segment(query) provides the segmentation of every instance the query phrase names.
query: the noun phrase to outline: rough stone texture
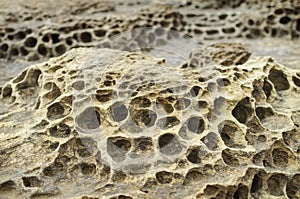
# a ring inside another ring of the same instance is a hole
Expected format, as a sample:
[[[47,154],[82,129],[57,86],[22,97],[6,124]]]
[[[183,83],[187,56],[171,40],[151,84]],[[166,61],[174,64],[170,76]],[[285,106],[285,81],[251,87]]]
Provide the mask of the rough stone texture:
[[[59,56],[71,48],[96,46],[112,47],[111,37],[121,32],[130,30],[133,28],[150,26],[156,28],[172,29],[187,34],[200,43],[209,44],[219,40],[241,42],[247,45],[255,53],[280,58],[286,66],[297,67],[300,63],[297,58],[299,54],[299,36],[300,30],[299,1],[263,1],[249,0],[227,1],[211,0],[177,1],[159,1],[160,4],[152,4],[158,1],[142,0],[137,1],[129,0],[100,1],[96,0],[86,1],[70,1],[62,0],[60,4],[53,0],[34,0],[25,3],[19,0],[14,0],[12,4],[7,1],[0,1],[0,57],[7,61],[16,61],[21,62],[16,73],[24,68],[23,61],[40,61],[55,56]],[[0,72],[5,73],[6,77],[0,77],[0,83],[18,73],[6,74],[6,63],[0,63]],[[297,42],[289,42],[292,38]],[[270,38],[262,42],[263,38]],[[273,48],[280,49],[274,52]]]
[[[281,197],[298,198],[300,193],[299,146],[299,104],[300,73],[280,65],[270,58],[253,58],[240,65],[216,65],[214,76],[206,80],[196,67],[176,68],[167,64],[161,59],[146,56],[142,54],[105,49],[80,48],[72,50],[58,58],[51,59],[47,62],[30,66],[16,77],[2,86],[0,102],[1,175],[0,195],[6,198],[173,198],[246,198]],[[215,45],[217,51],[221,45]]]
[[[55,0],[25,2],[16,0],[14,4],[7,1],[0,1],[0,190],[0,198],[78,198],[82,199],[99,198],[278,198],[300,198],[300,167],[299,163],[300,143],[300,79],[299,63],[300,1],[267,1],[245,0],[226,1],[210,0],[159,2],[153,4],[149,1],[61,1],[59,9]],[[186,39],[185,34],[191,37],[195,44],[205,44],[195,49],[177,51],[189,55],[183,63],[170,62],[161,56],[153,57],[143,52],[127,52],[135,49],[159,46],[179,40],[174,49],[184,47],[190,39]],[[259,57],[255,55],[271,55],[281,62],[284,66],[270,57]]]

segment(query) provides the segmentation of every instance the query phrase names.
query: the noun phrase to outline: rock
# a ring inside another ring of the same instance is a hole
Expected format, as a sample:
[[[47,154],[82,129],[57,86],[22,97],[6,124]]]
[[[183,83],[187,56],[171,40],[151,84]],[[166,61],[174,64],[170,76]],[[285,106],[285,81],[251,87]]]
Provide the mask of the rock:
[[[114,48],[113,38],[121,33],[138,28],[152,27],[155,31],[156,35],[151,32],[144,34],[140,41],[160,43],[165,41],[173,35],[171,30],[184,33],[200,43],[209,44],[222,41],[239,42],[246,44],[261,54],[271,56],[283,57],[282,54],[297,57],[299,46],[298,42],[288,42],[292,39],[299,39],[300,24],[299,15],[299,1],[279,1],[257,2],[251,0],[232,2],[209,1],[205,0],[197,1],[160,1],[160,4],[151,4],[149,0],[131,1],[105,1],[87,0],[70,2],[63,0],[58,7],[56,1],[50,0],[44,1],[34,0],[25,4],[21,1],[14,0],[15,4],[10,4],[5,1],[0,1],[0,37],[0,57],[7,60],[38,61],[46,60],[50,57],[58,56],[73,48],[80,47],[99,47]],[[271,50],[280,46],[280,54]]]
[[[222,196],[247,198],[252,197],[283,197],[296,198],[299,194],[299,134],[299,105],[300,73],[279,64],[269,57],[254,57],[241,64],[233,65],[215,65],[211,77],[204,79],[198,67],[175,68],[162,60],[139,53],[105,49],[79,48],[46,62],[30,66],[2,86],[0,101],[0,195],[6,198],[132,198],[198,198]]]
[[[28,2],[17,0],[10,2],[0,1],[0,198],[74,198],[78,199],[101,198],[117,199],[146,198],[300,198],[299,143],[300,124],[299,97],[300,82],[299,41],[300,25],[298,1],[227,1],[205,0],[169,1],[127,0],[101,1],[97,0],[53,1],[32,0]]]

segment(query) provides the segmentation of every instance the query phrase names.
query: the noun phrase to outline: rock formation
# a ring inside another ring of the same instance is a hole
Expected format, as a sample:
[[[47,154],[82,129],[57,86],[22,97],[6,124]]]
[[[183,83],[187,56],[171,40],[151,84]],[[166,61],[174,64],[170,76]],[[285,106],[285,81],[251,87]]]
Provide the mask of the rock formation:
[[[222,196],[244,198],[270,195],[294,198],[299,197],[299,103],[300,73],[282,66],[270,58],[253,58],[242,64],[228,66],[216,65],[214,77],[205,79],[196,67],[190,67],[175,69],[160,59],[137,53],[104,49],[81,48],[72,50],[60,57],[51,59],[47,62],[30,66],[16,77],[4,84],[1,90],[1,165],[1,178],[0,193],[8,198],[29,197],[34,198],[43,197],[66,198],[82,196],[92,197],[129,198],[187,198],[193,196],[198,198]]]
[[[17,11],[10,11],[0,20],[0,47],[1,65],[18,68],[11,72],[5,69],[0,83],[0,199],[17,198],[78,198],[82,199],[103,198],[115,199],[150,198],[300,198],[300,71],[286,67],[270,57],[253,56],[243,45],[231,42],[238,38],[247,39],[273,37],[294,39],[296,44],[299,40],[300,22],[298,14],[300,3],[293,1],[281,1],[259,2],[252,0],[242,1],[212,1],[201,0],[161,5],[148,5],[147,1],[131,3],[93,1],[80,5],[66,4],[57,11],[43,10],[43,6],[33,9],[28,5]],[[178,48],[191,45],[199,48],[184,50],[172,49],[179,61],[167,53],[161,54],[161,48],[175,41]],[[141,8],[134,16],[123,10]]]

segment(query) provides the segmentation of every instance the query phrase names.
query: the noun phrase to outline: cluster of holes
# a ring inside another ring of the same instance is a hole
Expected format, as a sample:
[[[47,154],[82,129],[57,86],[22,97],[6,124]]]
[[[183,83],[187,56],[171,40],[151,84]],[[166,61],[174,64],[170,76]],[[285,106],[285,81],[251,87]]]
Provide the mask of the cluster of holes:
[[[261,18],[257,19],[250,16],[246,23],[238,20],[239,15],[235,13],[231,14],[227,13],[204,15],[206,14],[185,14],[186,18],[197,18],[196,28],[192,28],[188,25],[183,16],[180,12],[170,11],[164,12],[150,13],[149,10],[142,11],[138,20],[135,25],[131,25],[132,28],[136,28],[141,27],[139,21],[147,21],[149,26],[162,27],[155,30],[155,34],[149,34],[148,37],[149,42],[158,40],[155,35],[159,36],[165,34],[172,38],[171,31],[167,33],[161,28],[166,28],[179,31],[185,29],[189,35],[192,33],[204,35],[204,39],[218,39],[226,37],[240,37],[241,33],[236,29],[240,29],[246,37],[253,38],[260,36],[285,36],[290,34],[292,39],[299,37],[300,25],[300,20],[297,16],[299,11],[297,8],[287,7],[283,8],[271,9],[272,13],[264,19]],[[98,26],[94,29],[95,25],[88,22],[78,22],[73,25],[64,25],[51,32],[40,32],[38,37],[33,34],[31,29],[16,30],[13,28],[6,28],[1,31],[1,36],[6,39],[0,46],[0,57],[26,56],[30,54],[29,60],[37,60],[45,56],[49,57],[59,55],[65,52],[70,48],[77,45],[95,45],[90,42],[101,39],[106,36],[111,37],[120,33],[120,30],[107,30]],[[114,18],[110,19],[105,18],[103,23],[111,24],[114,28],[114,23],[118,23],[120,27],[125,27],[126,21]],[[216,8],[223,8],[225,4],[231,7],[240,6],[241,3],[233,4],[222,1],[215,4]],[[205,9],[214,4],[209,4],[205,6],[201,6],[196,2],[196,7]],[[226,25],[228,21],[235,23],[230,26]],[[107,41],[105,47],[112,46]],[[211,28],[212,24],[216,24],[214,28]],[[192,4],[192,2],[188,2],[187,5]],[[20,41],[22,41],[22,45],[19,45]],[[9,43],[13,43],[11,46]]]
[[[206,197],[215,198],[233,198],[235,199],[240,198],[244,199],[249,198],[249,189],[247,185],[241,183],[237,186],[227,186],[227,187],[220,185],[214,184],[205,186],[204,194]],[[202,196],[204,195],[201,194],[197,195],[197,197],[198,198],[204,197]]]
[[[280,173],[276,173],[268,174],[264,171],[260,170],[253,176],[252,183],[250,191],[250,193],[253,197],[258,196],[264,190],[262,189],[266,189],[267,193],[273,196],[281,197],[296,198],[297,198],[297,194],[299,194],[300,182],[299,184],[300,175],[296,174],[290,177]]]
[[[265,151],[262,151],[253,156],[252,160],[254,164],[263,166],[268,168],[272,167],[281,168],[285,168],[294,163],[295,161],[295,157],[292,151],[286,147],[282,142],[276,141],[269,150]]]
[[[97,45],[92,41],[102,40],[106,36],[110,38],[120,33],[120,31],[114,29],[110,31],[102,28],[93,29],[95,25],[88,24],[85,22],[79,22],[74,25],[69,25],[63,26],[52,32],[47,31],[39,33],[37,37],[33,30],[29,29],[23,30],[16,30],[12,28],[6,28],[3,34],[3,38],[6,34],[6,39],[10,42],[3,42],[0,46],[0,54],[1,58],[10,58],[18,56],[27,56],[29,61],[35,61],[45,57],[51,57],[60,55],[64,53],[69,49],[75,46]],[[164,17],[155,13],[157,20],[148,20],[148,21],[154,25],[169,28],[178,29],[183,22],[180,14],[174,12],[168,14]],[[125,21],[116,19],[108,19],[104,18],[109,24],[118,23],[125,23]],[[146,20],[152,16],[145,15],[142,14],[140,20]],[[156,35],[163,34],[163,29],[157,29]],[[106,46],[104,42],[102,47],[111,47],[110,43],[106,42]],[[134,24],[132,28],[137,28],[140,26]],[[158,18],[163,18],[160,23]],[[152,36],[156,36],[153,33]],[[155,41],[155,38],[151,39]]]
[[[294,175],[292,179],[287,182],[287,178],[282,174],[273,174],[267,180],[268,190],[271,195],[280,196],[284,193],[283,189],[285,184],[287,184],[286,191],[289,197],[294,197],[300,187],[299,180],[299,174]],[[128,152],[132,147],[131,141],[126,138],[120,137],[108,138],[107,146],[108,152],[113,157],[118,157],[117,161],[121,161],[124,156],[123,151]],[[96,107],[88,107],[78,116],[79,126],[84,129],[96,129],[101,123],[100,116]],[[170,132],[159,137],[158,144],[161,153],[170,155],[178,153],[182,150],[177,137]],[[235,118],[241,123],[246,123],[251,116],[252,108],[247,98],[237,104],[232,113]],[[290,86],[286,76],[282,71],[276,69],[272,69],[269,75],[269,79],[272,83],[277,91],[287,90]],[[128,110],[126,106],[120,102],[116,102],[110,108],[112,116],[116,122],[124,121],[128,116]],[[237,129],[235,126],[225,125],[221,131],[221,137],[227,146],[235,148],[240,146],[234,145],[233,136],[231,133],[236,133]],[[188,99],[183,98],[177,100],[174,105],[161,99],[157,100],[164,105],[165,110],[170,112],[187,108],[191,103]],[[204,120],[199,117],[191,117],[186,121],[187,129],[196,134],[202,133],[204,129]],[[273,162],[275,166],[284,167],[288,163],[287,152],[278,148],[272,149]],[[55,103],[48,107],[48,120],[54,120],[63,117],[65,110],[63,106],[59,103]],[[165,171],[156,173],[156,180],[161,184],[167,184],[172,182],[175,174]],[[56,137],[60,137],[59,132],[70,134],[70,131],[67,125],[61,123],[57,126],[53,127],[49,130],[50,134]],[[63,167],[61,163],[55,163],[43,171],[44,175],[48,176],[52,176],[62,171]],[[238,166],[239,162],[233,156],[229,150],[223,150],[222,155],[226,164],[233,166]],[[36,177],[22,177],[24,187],[36,187],[41,186],[41,181]],[[95,164],[81,163],[79,166],[83,175],[94,175],[96,168]],[[175,117],[166,117],[164,125],[160,125],[158,119],[158,126],[163,129],[170,128],[179,124],[181,122]],[[146,108],[151,106],[151,102],[146,98],[136,97],[131,103],[139,108]],[[200,164],[201,160],[198,155],[201,151],[198,147],[189,152],[187,159],[194,164]],[[203,177],[200,171],[194,170],[190,170],[186,176],[185,183],[189,183]],[[113,91],[108,90],[97,92],[97,99],[101,102],[106,102],[111,100]],[[235,198],[244,197],[249,191],[245,185],[240,185],[233,194]],[[259,176],[255,174],[250,192],[254,193],[259,190],[262,183]],[[273,113],[268,109],[258,107],[255,111],[260,120]],[[151,138],[150,138],[136,144],[142,151],[153,145]],[[37,42],[32,36],[25,39],[25,46],[29,48],[35,47]],[[85,32],[79,36],[83,42],[91,42],[91,33]],[[271,85],[268,81],[264,81],[264,90],[267,97],[270,96]],[[8,182],[0,184],[0,190],[16,185],[12,182]],[[12,95],[9,87],[5,87],[2,92],[4,97]],[[229,85],[227,78],[218,80],[218,84],[224,84]],[[299,78],[293,75],[293,81],[295,85],[299,86]],[[84,88],[83,82],[79,82],[75,87],[80,90]],[[212,186],[206,188],[206,192],[214,192],[210,190],[220,189]],[[142,111],[135,115],[137,119],[142,115],[147,115]],[[192,87],[196,96],[200,89],[197,87]],[[152,124],[147,122],[147,118],[142,120],[143,124],[147,126]],[[52,42],[59,41],[58,36],[52,36]],[[288,19],[283,17],[279,20],[285,24]],[[120,194],[117,198],[132,198]],[[86,152],[80,152],[82,157],[88,156]],[[20,83],[19,88],[27,87],[28,85],[21,85]],[[1,49],[5,49],[6,46],[1,45]],[[63,52],[64,48],[56,50]],[[214,34],[214,32],[209,32],[209,34]],[[215,136],[212,132],[210,135]],[[18,38],[23,37],[19,35]]]

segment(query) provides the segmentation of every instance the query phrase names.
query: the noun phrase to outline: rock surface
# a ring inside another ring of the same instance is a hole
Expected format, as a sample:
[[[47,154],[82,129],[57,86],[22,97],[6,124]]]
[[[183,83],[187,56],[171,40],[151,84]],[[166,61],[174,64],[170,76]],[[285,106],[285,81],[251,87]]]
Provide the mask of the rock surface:
[[[215,197],[242,198],[281,197],[298,198],[300,193],[299,172],[300,73],[276,63],[272,58],[251,58],[246,62],[239,65],[215,65],[214,73],[210,73],[210,78],[204,77],[197,66],[181,68],[175,68],[162,60],[137,53],[105,49],[79,48],[43,63],[30,66],[2,87],[0,102],[0,149],[0,174],[1,178],[0,195],[6,198],[90,198],[208,198]]]
[[[34,0],[27,2],[16,0],[11,3],[0,1],[0,198],[74,198],[78,199],[105,198],[113,199],[152,198],[300,198],[300,72],[299,67],[300,1],[267,1],[245,0],[229,1],[207,0],[160,2],[144,0],[136,1],[97,1],[60,1],[59,6],[55,0]]]
[[[46,60],[50,57],[59,56],[71,48],[80,47],[102,46],[111,47],[111,37],[120,33],[140,27],[164,28],[179,31],[192,37],[198,42],[207,45],[219,41],[244,43],[253,53],[259,56],[271,56],[290,67],[299,68],[300,64],[298,57],[300,46],[299,38],[300,28],[300,21],[299,16],[300,8],[299,1],[267,1],[245,0],[230,1],[208,0],[169,1],[131,0],[124,1],[120,0],[107,1],[91,0],[72,1],[62,0],[59,4],[53,0],[34,0],[25,3],[20,0],[7,1],[0,0],[0,75],[0,84],[16,75],[31,62]],[[18,63],[14,67],[8,66],[7,62],[13,61]],[[154,42],[158,42],[158,38],[154,38]],[[144,36],[151,38],[151,34]]]

